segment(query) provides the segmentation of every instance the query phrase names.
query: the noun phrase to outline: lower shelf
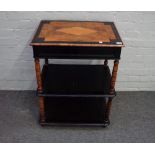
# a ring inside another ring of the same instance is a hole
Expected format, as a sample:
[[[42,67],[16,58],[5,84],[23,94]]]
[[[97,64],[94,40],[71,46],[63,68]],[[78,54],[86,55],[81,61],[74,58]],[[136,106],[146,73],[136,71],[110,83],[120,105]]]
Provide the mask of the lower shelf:
[[[45,115],[46,119],[45,122],[41,122],[41,125],[64,125],[75,126],[80,125],[97,126],[101,126],[105,127],[105,126],[109,125],[109,122],[105,120],[106,101],[105,100],[104,98],[61,98],[54,98],[46,97],[45,100]]]

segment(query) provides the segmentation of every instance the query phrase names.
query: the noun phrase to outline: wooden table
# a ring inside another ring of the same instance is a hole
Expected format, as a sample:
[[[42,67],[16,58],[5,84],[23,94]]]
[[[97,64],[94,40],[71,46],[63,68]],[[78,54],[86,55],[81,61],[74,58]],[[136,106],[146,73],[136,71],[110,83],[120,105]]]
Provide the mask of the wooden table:
[[[90,125],[104,126],[110,125],[109,116],[113,97],[116,95],[115,90],[115,85],[117,74],[119,59],[120,59],[121,49],[124,45],[113,22],[103,22],[81,21],[50,21],[42,20],[32,40],[31,45],[33,48],[38,89],[37,88],[40,104],[40,125]],[[48,59],[103,59],[105,64],[95,65],[84,65],[80,64],[76,65],[66,64],[50,64]],[[114,66],[111,74],[108,64],[108,60],[114,60]],[[39,59],[46,59],[41,71]]]

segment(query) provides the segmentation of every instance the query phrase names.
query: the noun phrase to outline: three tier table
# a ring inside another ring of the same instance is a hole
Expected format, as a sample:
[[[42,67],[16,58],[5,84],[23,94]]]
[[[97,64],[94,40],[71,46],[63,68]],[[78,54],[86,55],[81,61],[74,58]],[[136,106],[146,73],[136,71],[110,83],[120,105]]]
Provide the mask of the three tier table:
[[[121,49],[124,45],[113,22],[85,21],[52,21],[42,20],[32,40],[31,45],[33,48],[33,53],[35,65],[37,84],[38,85],[37,92],[39,98],[40,112],[40,125],[77,125],[102,126],[104,127],[110,124],[109,117],[112,101],[116,94],[115,91],[115,85],[118,67],[121,51]],[[49,59],[94,59],[103,60],[104,63],[100,64],[58,64],[50,63]],[[108,60],[113,60],[113,68],[111,72],[108,64]],[[40,59],[44,59],[45,62],[41,68]]]

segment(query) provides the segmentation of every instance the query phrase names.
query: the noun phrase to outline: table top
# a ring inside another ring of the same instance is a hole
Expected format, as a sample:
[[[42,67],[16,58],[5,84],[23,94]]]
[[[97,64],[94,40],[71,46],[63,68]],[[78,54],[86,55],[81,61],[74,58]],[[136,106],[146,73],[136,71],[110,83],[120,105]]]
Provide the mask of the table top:
[[[123,47],[124,45],[116,28],[114,23],[112,22],[108,22],[88,21],[60,21],[42,20],[40,23],[38,28],[34,36],[30,45],[35,46],[84,46],[113,47]]]

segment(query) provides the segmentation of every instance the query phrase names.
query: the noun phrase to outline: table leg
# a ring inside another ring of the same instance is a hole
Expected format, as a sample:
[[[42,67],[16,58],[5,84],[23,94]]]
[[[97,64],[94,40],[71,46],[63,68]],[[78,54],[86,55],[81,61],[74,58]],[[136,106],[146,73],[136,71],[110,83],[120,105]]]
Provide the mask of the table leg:
[[[45,115],[44,102],[44,97],[39,97],[40,107],[40,123],[44,123],[45,121]]]
[[[42,91],[42,83],[41,74],[40,63],[39,58],[35,58],[35,64],[36,76],[38,88],[38,92],[41,93]],[[40,122],[45,122],[45,118],[44,105],[44,97],[39,97],[40,109]]]
[[[45,58],[45,65],[48,65],[48,58]]]
[[[115,60],[114,63],[112,74],[111,82],[110,89],[110,94],[114,94],[115,84],[116,81],[118,68],[119,60]],[[105,115],[106,119],[106,122],[109,123],[109,119],[111,108],[112,102],[112,98],[109,98],[107,103],[106,116]]]

